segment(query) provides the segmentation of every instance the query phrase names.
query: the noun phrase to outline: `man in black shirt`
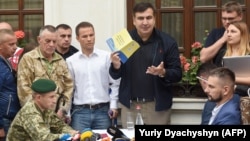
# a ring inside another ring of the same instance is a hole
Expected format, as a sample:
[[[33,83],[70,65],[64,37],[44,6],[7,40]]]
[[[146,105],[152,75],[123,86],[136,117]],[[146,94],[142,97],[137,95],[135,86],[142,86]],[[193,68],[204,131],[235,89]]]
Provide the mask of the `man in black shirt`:
[[[56,52],[61,55],[64,59],[65,60],[72,55],[78,51],[78,49],[71,45],[72,37],[72,30],[70,26],[66,24],[60,24],[56,27],[57,33],[57,43]]]
[[[136,29],[130,31],[130,34],[133,39],[139,43],[140,47],[123,65],[120,60],[118,53],[113,52],[111,56],[112,62],[110,69],[110,75],[115,79],[121,78],[121,81],[119,91],[119,100],[121,104],[121,110],[122,126],[126,128],[126,114],[128,111],[133,113],[135,119],[136,106],[140,104],[143,119],[145,124],[170,124],[170,118],[173,94],[171,84],[180,81],[182,76],[182,73],[179,55],[178,46],[175,40],[169,35],[155,28],[155,9],[151,3],[137,3],[133,10],[133,22]]]

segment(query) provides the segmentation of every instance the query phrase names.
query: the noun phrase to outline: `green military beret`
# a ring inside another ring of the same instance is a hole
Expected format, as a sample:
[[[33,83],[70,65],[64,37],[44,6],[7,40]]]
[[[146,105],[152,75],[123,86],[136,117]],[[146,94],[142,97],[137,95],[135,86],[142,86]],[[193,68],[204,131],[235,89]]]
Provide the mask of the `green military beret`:
[[[47,93],[53,91],[55,91],[56,87],[56,85],[54,81],[47,79],[39,79],[35,81],[32,83],[31,89],[35,92],[38,93]]]

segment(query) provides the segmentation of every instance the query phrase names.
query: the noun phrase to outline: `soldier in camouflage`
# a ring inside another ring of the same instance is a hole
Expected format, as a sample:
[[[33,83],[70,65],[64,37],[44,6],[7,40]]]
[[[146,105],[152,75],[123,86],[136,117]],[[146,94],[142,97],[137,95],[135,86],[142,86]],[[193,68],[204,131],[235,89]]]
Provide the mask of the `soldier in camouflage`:
[[[7,141],[55,141],[53,140],[65,141],[79,133],[78,131],[74,130],[68,125],[61,120],[55,113],[53,110],[56,104],[57,99],[56,98],[56,85],[54,81],[47,79],[39,79],[32,83],[31,89],[35,92],[32,95],[33,100],[26,103],[18,113],[12,123],[7,136]]]
[[[55,26],[49,25],[44,25],[40,30],[38,38],[39,46],[27,53],[25,53],[19,63],[18,67],[17,84],[18,95],[20,102],[21,106],[22,106],[31,99],[33,99],[31,95],[32,91],[30,87],[33,82],[38,79],[43,78],[49,79],[54,81],[57,84],[58,102],[57,101],[58,106],[54,108],[59,117],[63,118],[62,116],[64,111],[68,112],[71,106],[71,102],[73,91],[73,81],[64,59],[59,54],[55,52],[56,46],[57,35]]]

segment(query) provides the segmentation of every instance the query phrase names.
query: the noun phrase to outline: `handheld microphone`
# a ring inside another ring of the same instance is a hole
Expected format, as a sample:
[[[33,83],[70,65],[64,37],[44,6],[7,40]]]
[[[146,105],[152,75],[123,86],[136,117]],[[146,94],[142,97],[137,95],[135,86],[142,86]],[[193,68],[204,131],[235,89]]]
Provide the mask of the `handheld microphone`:
[[[90,141],[90,139],[93,135],[93,133],[90,128],[87,128],[83,130],[80,136],[80,141]]]
[[[93,131],[89,128],[87,128],[83,130],[80,136],[80,141],[96,141],[102,138],[102,135],[101,134],[92,132]]]
[[[117,118],[114,118],[112,121],[112,125],[115,127],[117,127]],[[113,116],[113,111],[111,110],[109,110],[108,113],[110,116]]]
[[[113,136],[112,140],[114,140],[118,138],[122,138],[129,141],[130,140],[121,130],[116,127],[112,126],[111,125],[108,129],[107,127],[107,133],[108,133]]]
[[[117,127],[117,118],[115,118],[114,120],[113,118],[113,123],[114,127]]]

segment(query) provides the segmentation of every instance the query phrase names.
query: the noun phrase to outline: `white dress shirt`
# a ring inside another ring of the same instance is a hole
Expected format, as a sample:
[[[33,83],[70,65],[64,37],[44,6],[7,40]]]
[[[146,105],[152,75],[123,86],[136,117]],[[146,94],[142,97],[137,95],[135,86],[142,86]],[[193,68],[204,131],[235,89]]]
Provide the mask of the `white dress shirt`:
[[[209,124],[207,125],[211,125],[213,122],[215,118],[223,106],[226,102],[218,106],[214,107],[213,112],[212,110],[212,115],[209,121]]]
[[[116,80],[113,80],[109,74],[109,68],[111,63],[110,58],[110,52],[98,49],[94,49],[93,53],[89,55],[89,57],[84,54],[80,51],[78,52],[66,59],[67,64],[73,79],[74,83],[74,89],[73,104],[76,105],[88,104],[93,105],[97,104],[102,103],[110,102],[110,107],[111,109],[115,108],[115,109],[119,107],[117,107],[118,97],[118,90],[120,82],[120,79]],[[111,88],[111,93],[109,93],[109,88]]]

